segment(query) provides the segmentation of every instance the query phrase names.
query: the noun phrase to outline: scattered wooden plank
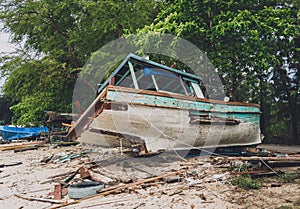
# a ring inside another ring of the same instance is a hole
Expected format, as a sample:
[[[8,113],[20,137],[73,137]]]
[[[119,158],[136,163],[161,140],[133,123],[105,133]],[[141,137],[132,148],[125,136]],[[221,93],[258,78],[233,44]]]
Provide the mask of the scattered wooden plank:
[[[272,173],[272,174],[275,172],[271,172],[267,170],[257,170],[255,171],[250,171],[236,172],[231,172],[232,175],[245,175],[250,174],[248,175],[257,174],[265,174]]]
[[[10,144],[0,145],[0,150],[2,151],[11,150],[20,149],[29,148],[37,146],[43,146],[45,143],[45,141],[41,141],[43,142],[36,142],[20,143]]]
[[[68,201],[64,200],[56,200],[43,198],[27,197],[24,196],[19,194],[15,194],[16,197],[26,200],[33,201],[37,201],[50,203],[57,204],[64,204]]]
[[[224,159],[231,160],[248,161],[261,161],[259,160],[268,161],[300,161],[300,157],[259,157],[255,156],[253,157],[227,157]]]
[[[104,184],[112,185],[112,184],[116,183],[116,181],[106,176],[99,173],[97,173],[84,167],[80,167],[79,172],[81,176],[81,178],[85,179],[88,178],[94,181],[103,183]]]
[[[97,194],[92,196],[76,200],[72,202],[64,203],[60,205],[53,207],[50,209],[55,209],[65,207],[65,206],[77,204],[85,200],[89,200],[90,199],[107,195],[117,191],[121,190],[135,186],[145,183],[146,183],[158,180],[169,176],[181,174],[187,171],[183,170],[180,170],[182,171],[178,171],[169,173],[159,176],[147,179],[146,179],[136,182],[124,185],[118,186],[113,187],[105,189],[98,191],[101,192]]]
[[[90,179],[97,182],[102,182],[100,183],[111,185],[115,183],[116,183],[116,181],[99,173],[93,172],[94,171],[89,171],[90,177]]]
[[[32,146],[23,148],[15,149],[14,150],[15,153],[20,152],[29,151],[30,150],[34,150],[38,149],[38,146],[36,145],[33,146],[31,147]]]
[[[298,161],[287,160],[285,161],[268,161],[268,164],[273,167],[289,167],[296,166],[300,166],[300,160]]]
[[[48,179],[52,179],[60,177],[63,177],[74,173],[75,172],[77,171],[69,171],[71,172],[67,172],[59,174],[52,176],[46,178]]]
[[[5,164],[0,164],[0,168],[7,167],[15,166],[20,165],[23,163],[21,162],[13,162],[15,163]]]
[[[34,144],[24,144],[22,145],[11,145],[3,146],[3,144],[0,148],[0,150],[4,151],[17,149],[21,149],[33,147],[37,146]]]
[[[54,199],[57,200],[61,200],[62,198],[62,185],[60,184],[56,184],[54,187]]]

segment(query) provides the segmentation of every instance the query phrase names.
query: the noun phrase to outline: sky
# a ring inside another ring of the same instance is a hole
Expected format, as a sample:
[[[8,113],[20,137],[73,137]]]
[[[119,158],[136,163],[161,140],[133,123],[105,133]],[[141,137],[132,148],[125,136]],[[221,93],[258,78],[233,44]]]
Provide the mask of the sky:
[[[9,35],[8,33],[0,32],[0,53],[5,52],[10,52],[14,51],[15,47],[10,43],[9,42]],[[0,27],[2,26],[0,23]]]
[[[0,56],[2,56],[1,54],[5,53],[12,52],[14,51],[15,47],[13,44],[9,43],[9,35],[8,33],[0,32]],[[0,78],[0,90],[3,85],[4,83],[5,82],[3,78]],[[0,27],[1,29],[2,25],[0,22]]]

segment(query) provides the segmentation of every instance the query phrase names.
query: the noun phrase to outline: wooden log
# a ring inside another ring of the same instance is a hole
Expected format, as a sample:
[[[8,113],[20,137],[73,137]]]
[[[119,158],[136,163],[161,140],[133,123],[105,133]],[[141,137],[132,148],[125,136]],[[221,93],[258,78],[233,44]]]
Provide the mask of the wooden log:
[[[32,143],[26,143],[20,144],[10,145],[12,144],[8,145],[2,145],[0,146],[0,150],[4,151],[8,150],[23,149],[28,148],[32,148],[37,146],[41,146],[45,144],[40,142],[38,143],[34,142]]]
[[[117,191],[121,190],[135,186],[145,183],[146,183],[158,180],[169,176],[181,174],[187,171],[183,170],[179,171],[169,173],[159,176],[147,179],[146,179],[136,182],[124,185],[118,186],[113,187],[105,189],[98,191],[101,192],[97,194],[92,196],[76,200],[72,202],[64,203],[60,205],[53,207],[50,209],[55,209],[65,207],[65,206],[77,204],[85,200],[89,200],[90,199],[107,195]]]
[[[223,159],[225,159],[233,161],[233,160],[246,161],[262,161],[260,160],[267,161],[300,161],[300,157],[259,157],[255,156],[253,157],[227,157]]]
[[[18,194],[15,194],[16,197],[26,200],[33,201],[37,201],[50,203],[57,204],[66,204],[66,200],[56,200],[50,199],[40,198],[30,197],[26,197],[22,195]]]

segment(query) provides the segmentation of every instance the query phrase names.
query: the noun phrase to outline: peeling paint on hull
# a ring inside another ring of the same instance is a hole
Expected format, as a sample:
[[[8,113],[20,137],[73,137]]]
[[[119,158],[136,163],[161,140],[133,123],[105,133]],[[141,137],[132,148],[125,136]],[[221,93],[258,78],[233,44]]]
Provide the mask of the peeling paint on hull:
[[[187,100],[169,97],[157,96],[153,96],[145,94],[133,94],[129,92],[119,92],[109,88],[104,102],[110,104],[110,108],[106,109],[95,118],[88,128],[78,139],[83,142],[112,146],[119,146],[121,138],[124,147],[135,143],[137,138],[145,142],[148,151],[169,150],[184,150],[198,148],[223,147],[253,145],[261,143],[259,123],[259,117],[260,113],[258,107],[243,105],[238,106],[222,104],[215,104],[193,100]],[[228,124],[223,121],[216,124],[212,123],[206,123],[200,122],[195,124],[191,123],[191,117],[195,115],[196,110],[196,117],[201,118],[203,114],[212,118],[229,118],[240,122],[233,124]],[[110,134],[96,133],[91,129],[98,130],[102,130],[120,134],[114,136]],[[119,108],[120,104],[125,104],[126,109]]]

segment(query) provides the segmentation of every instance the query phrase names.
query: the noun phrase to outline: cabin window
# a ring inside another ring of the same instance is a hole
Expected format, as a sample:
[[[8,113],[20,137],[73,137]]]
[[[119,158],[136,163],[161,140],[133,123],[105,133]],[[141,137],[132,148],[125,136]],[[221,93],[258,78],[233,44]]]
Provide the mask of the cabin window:
[[[199,86],[197,81],[192,80],[187,77],[182,77],[174,72],[171,72],[167,70],[142,63],[137,62],[128,61],[120,70],[115,76],[115,85],[124,87],[148,90],[162,92],[169,92],[184,95],[192,96],[196,96],[203,99],[203,94]],[[134,74],[131,73],[134,72]]]
[[[115,76],[115,84],[116,86],[120,86],[124,87],[133,88],[132,85],[133,87],[133,80],[131,75],[130,70],[128,65],[125,65]]]

